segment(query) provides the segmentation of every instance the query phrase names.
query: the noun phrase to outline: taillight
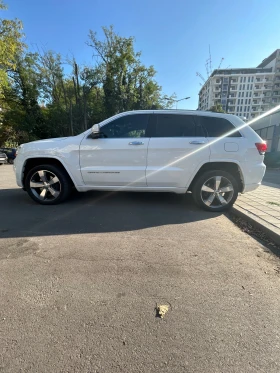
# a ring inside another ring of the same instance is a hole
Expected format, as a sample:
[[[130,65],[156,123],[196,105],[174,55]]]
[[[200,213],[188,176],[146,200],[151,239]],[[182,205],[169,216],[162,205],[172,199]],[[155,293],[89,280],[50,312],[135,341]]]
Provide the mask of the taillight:
[[[264,141],[263,143],[255,143],[256,146],[258,150],[261,155],[264,155],[267,150],[267,145]]]

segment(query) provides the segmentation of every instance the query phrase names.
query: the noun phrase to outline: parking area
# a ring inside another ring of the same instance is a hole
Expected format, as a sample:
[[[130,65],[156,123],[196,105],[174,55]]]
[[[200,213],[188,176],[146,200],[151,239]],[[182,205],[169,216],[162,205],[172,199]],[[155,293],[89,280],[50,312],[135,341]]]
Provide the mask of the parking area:
[[[89,372],[93,373],[146,372],[280,372],[279,334],[280,326],[280,299],[279,295],[280,273],[279,259],[271,254],[262,244],[242,232],[224,214],[202,212],[192,202],[191,195],[140,193],[75,193],[69,202],[56,206],[42,206],[35,203],[15,183],[11,165],[0,166],[0,292],[1,296],[0,319],[0,372]],[[157,304],[169,305],[169,310],[163,319],[156,318],[155,308]]]

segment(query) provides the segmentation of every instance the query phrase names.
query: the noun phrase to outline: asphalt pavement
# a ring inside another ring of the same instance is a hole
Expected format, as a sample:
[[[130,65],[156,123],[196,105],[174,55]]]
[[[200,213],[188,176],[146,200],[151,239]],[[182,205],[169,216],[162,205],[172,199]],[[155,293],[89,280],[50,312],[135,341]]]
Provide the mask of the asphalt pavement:
[[[75,193],[70,201],[57,206],[41,206],[32,201],[25,192],[17,188],[11,166],[0,166],[0,372],[84,372],[89,373],[180,372],[260,372],[279,373],[280,369],[280,261],[260,243],[241,231],[225,215],[205,212],[196,208],[189,195],[184,196],[168,194],[139,193]],[[155,307],[160,304],[169,305],[169,310],[163,319],[156,317]]]

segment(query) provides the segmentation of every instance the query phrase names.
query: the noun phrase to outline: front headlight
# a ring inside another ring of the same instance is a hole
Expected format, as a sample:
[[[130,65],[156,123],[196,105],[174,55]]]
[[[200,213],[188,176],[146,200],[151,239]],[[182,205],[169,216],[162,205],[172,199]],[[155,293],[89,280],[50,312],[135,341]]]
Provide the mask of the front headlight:
[[[21,144],[17,149],[15,155],[16,157],[18,155],[22,146]]]

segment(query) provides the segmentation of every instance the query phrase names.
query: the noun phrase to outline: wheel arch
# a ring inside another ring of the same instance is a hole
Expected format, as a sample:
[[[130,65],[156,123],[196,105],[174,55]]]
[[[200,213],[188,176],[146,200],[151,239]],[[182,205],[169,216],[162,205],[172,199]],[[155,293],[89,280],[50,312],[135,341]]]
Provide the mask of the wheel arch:
[[[203,172],[214,170],[222,170],[231,173],[236,179],[238,183],[239,188],[239,192],[242,192],[244,188],[244,179],[242,171],[238,163],[236,163],[231,161],[229,162],[225,161],[223,162],[208,162],[203,164],[198,170],[194,176],[188,188],[187,187],[188,191],[192,191],[193,186],[198,177],[203,174]]]
[[[57,166],[61,168],[66,172],[69,177],[71,181],[73,186],[75,186],[74,178],[73,177],[65,165],[62,161],[56,158],[52,157],[36,157],[32,158],[28,158],[25,162],[22,173],[22,184],[25,188],[25,183],[26,177],[29,171],[34,167],[38,166],[42,164],[48,164]]]

